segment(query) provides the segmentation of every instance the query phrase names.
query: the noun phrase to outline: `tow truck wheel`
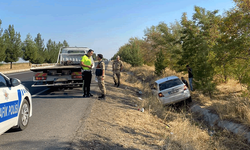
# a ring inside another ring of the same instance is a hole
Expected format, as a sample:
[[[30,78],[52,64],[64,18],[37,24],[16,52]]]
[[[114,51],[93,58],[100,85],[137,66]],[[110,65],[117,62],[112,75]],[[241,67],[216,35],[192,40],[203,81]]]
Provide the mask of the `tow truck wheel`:
[[[23,103],[21,107],[18,121],[18,128],[19,130],[23,130],[28,126],[30,113],[30,108],[29,104],[26,99],[23,101]]]

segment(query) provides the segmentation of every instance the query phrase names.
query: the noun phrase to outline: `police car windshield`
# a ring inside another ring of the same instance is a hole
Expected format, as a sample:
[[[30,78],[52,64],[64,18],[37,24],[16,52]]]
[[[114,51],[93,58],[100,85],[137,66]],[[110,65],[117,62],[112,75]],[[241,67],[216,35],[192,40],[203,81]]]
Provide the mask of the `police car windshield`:
[[[181,80],[177,78],[177,79],[170,80],[162,83],[160,84],[159,85],[160,91],[173,87],[179,85],[183,84]]]

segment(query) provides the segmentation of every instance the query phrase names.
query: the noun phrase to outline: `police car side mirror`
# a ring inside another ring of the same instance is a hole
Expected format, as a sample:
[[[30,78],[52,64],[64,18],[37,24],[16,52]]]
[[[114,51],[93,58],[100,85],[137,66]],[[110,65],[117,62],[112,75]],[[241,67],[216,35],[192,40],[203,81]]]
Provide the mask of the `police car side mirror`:
[[[11,86],[17,86],[21,84],[21,81],[19,79],[15,78],[10,78]]]

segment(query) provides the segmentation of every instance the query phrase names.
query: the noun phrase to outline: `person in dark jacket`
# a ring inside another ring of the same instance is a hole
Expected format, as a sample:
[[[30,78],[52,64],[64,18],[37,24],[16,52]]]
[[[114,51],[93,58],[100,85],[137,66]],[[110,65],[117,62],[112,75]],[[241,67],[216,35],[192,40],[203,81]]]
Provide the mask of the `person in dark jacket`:
[[[189,65],[186,66],[188,73],[189,83],[191,91],[193,91],[192,81],[193,79],[193,75],[192,70],[189,66]]]
[[[188,84],[188,82],[183,78],[185,77],[181,77],[182,82],[188,87],[189,87]]]

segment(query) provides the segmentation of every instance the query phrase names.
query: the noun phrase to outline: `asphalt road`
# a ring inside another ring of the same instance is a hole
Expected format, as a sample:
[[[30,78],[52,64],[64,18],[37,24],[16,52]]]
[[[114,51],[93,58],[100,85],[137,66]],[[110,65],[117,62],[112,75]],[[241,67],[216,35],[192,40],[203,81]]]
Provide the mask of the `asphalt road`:
[[[21,80],[24,85],[28,88],[32,96],[33,104],[33,115],[30,119],[28,127],[23,131],[16,131],[10,130],[0,136],[0,150],[11,150],[44,149],[68,149],[70,146],[75,136],[76,132],[80,126],[84,126],[84,122],[91,112],[91,108],[97,96],[93,91],[94,97],[90,98],[82,98],[82,91],[81,87],[72,89],[60,90],[51,89],[46,87],[32,88],[33,81],[32,80],[33,72],[27,70],[27,72],[7,74],[6,75],[11,78],[17,78]],[[97,88],[97,84],[94,80],[94,76],[93,74],[91,86],[91,91]]]

